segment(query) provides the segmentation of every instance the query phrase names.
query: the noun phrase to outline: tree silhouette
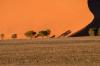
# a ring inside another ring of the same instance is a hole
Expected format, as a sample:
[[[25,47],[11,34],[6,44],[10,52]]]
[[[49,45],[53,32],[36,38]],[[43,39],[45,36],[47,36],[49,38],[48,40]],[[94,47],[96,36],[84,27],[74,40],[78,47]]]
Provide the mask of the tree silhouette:
[[[15,33],[13,34],[12,34],[11,38],[14,39],[15,39],[17,38],[17,34]]]
[[[24,34],[25,36],[30,38],[31,40],[33,37],[34,35],[35,37],[36,33],[36,31],[35,33],[32,29],[31,31],[28,31]]]
[[[5,34],[1,33],[0,35],[1,41],[2,39],[3,41]]]
[[[48,37],[50,35],[51,31],[52,30],[49,29],[40,31],[39,32],[38,36],[44,37],[47,36]]]

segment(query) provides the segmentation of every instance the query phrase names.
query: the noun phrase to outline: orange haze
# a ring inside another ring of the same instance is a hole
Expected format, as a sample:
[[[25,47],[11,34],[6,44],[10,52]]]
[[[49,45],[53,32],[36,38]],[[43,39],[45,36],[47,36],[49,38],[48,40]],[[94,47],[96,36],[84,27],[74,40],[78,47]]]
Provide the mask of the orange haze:
[[[0,32],[5,34],[7,38],[8,36],[9,38],[12,33],[16,33],[19,34],[19,38],[24,38],[24,37],[23,33],[29,30],[32,30],[37,31],[47,29],[51,29],[52,31],[51,35],[55,34],[56,35],[58,36],[59,35],[65,31],[68,30],[72,30],[72,33],[74,33],[85,27],[86,25],[90,23],[93,18],[93,16],[89,9],[87,4],[87,0],[0,0]]]

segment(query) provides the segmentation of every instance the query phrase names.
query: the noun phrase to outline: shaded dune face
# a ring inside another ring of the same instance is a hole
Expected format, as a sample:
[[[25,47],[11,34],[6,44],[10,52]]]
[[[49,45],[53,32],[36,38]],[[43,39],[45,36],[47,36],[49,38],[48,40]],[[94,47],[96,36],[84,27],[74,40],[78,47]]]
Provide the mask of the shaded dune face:
[[[100,26],[100,0],[88,0],[88,4],[89,8],[90,9],[94,16],[94,18],[92,22],[82,30],[70,36],[88,36],[89,35],[88,32],[90,28],[99,28]]]
[[[58,36],[64,32],[68,30],[70,30],[73,32],[70,35],[82,29],[90,23],[93,18],[93,16],[88,7],[87,0],[2,0],[0,5],[0,32],[5,33],[7,38],[11,36],[10,35],[11,33],[15,33],[19,34],[19,38],[24,38],[24,37],[23,33],[29,30],[40,31],[40,30],[51,29],[52,32],[51,35],[55,35]]]

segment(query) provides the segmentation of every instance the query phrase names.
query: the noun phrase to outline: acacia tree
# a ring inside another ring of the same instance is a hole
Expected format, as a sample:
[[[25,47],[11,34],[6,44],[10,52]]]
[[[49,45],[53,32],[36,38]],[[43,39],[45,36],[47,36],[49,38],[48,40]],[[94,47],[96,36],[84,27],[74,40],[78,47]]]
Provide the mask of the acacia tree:
[[[30,38],[31,40],[33,37],[34,35],[35,37],[36,33],[36,31],[35,33],[32,29],[31,31],[28,31],[24,34],[25,36]]]
[[[3,41],[5,34],[1,33],[0,35],[1,41],[2,39]]]
[[[45,31],[39,31],[39,34],[37,34],[43,38],[45,35]]]
[[[15,33],[13,34],[12,34],[11,38],[14,39],[15,39],[17,38],[17,34]]]
[[[47,37],[50,35],[51,32],[48,28],[47,30],[39,31],[39,34],[38,35],[42,37],[48,36]]]

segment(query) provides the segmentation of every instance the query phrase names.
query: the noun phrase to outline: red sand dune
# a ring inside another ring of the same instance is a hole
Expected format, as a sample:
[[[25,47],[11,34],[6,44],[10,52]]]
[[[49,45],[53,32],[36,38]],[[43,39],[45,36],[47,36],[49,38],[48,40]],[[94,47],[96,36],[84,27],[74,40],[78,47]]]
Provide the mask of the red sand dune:
[[[72,30],[72,33],[74,33],[80,30],[86,26],[86,25],[90,23],[93,18],[93,16],[89,9],[87,4],[87,0],[0,0],[0,31],[1,33],[5,33],[7,38],[11,36],[10,35],[11,33],[15,33],[19,34],[19,38],[24,38],[24,37],[23,33],[29,30],[39,31],[40,30],[46,29],[50,29],[52,30],[52,34],[50,35],[53,35],[54,34],[58,36],[59,35],[65,31],[68,30]]]

